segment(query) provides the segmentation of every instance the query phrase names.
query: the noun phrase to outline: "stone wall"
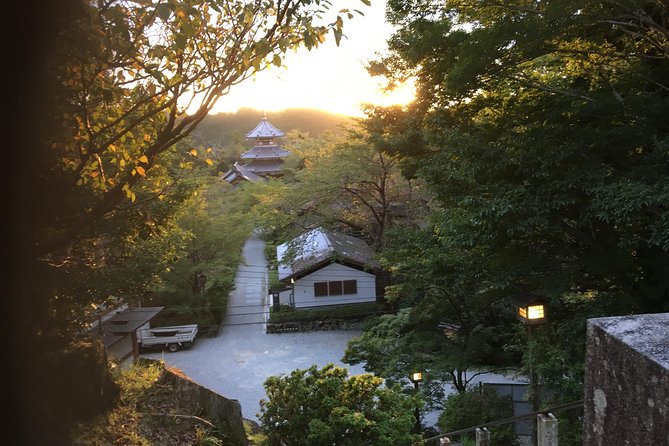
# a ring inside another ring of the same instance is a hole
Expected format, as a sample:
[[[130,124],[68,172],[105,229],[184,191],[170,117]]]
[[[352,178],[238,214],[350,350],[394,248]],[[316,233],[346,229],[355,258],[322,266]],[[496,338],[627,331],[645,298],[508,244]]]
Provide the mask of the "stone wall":
[[[584,414],[585,418],[583,444],[588,446],[669,445],[669,313],[592,319],[588,323],[586,362]]]
[[[244,429],[241,406],[237,400],[230,400],[192,381],[178,370],[166,367],[163,379],[172,384],[175,390],[174,398],[178,403],[181,413],[200,416],[214,423],[226,436],[225,446],[248,446],[248,441]]]
[[[322,331],[335,330],[360,330],[362,326],[361,321],[349,320],[340,320],[311,321],[302,321],[278,323],[267,323],[266,328],[266,333],[271,334],[293,332]]]

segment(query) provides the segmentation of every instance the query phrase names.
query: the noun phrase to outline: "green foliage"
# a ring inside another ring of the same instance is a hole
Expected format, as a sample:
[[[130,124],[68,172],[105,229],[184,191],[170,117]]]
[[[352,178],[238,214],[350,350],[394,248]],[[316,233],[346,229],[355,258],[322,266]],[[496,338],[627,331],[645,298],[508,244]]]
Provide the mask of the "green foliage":
[[[368,143],[366,130],[361,128],[354,131],[350,129],[346,137],[331,135],[315,137],[299,133],[292,134],[290,143],[285,144],[294,153],[294,159],[286,164],[291,169],[282,182],[271,181],[266,184],[252,186],[252,194],[258,199],[255,209],[256,219],[266,230],[267,237],[274,241],[283,241],[293,238],[307,228],[319,226],[360,234],[377,247],[384,243],[386,232],[394,225],[415,225],[424,214],[425,199],[420,182],[406,180],[401,175],[395,158],[385,154]]]
[[[445,403],[445,409],[440,416],[437,424],[442,432],[450,432],[475,426],[490,422],[513,417],[513,402],[510,396],[499,396],[492,387],[483,386],[464,392],[454,394],[448,397]],[[512,424],[489,428],[492,444],[510,446],[516,444]],[[464,435],[468,437],[474,434]]]
[[[323,446],[335,444],[344,446],[375,445],[399,446],[421,444],[418,436],[411,433],[415,422],[413,410],[419,402],[415,399],[404,396],[398,388],[383,386],[383,379],[367,374],[349,377],[346,369],[330,364],[319,370],[316,366],[303,370],[296,370],[285,376],[274,376],[267,379],[264,385],[268,399],[260,401],[261,409],[259,417],[270,442],[294,446]]]
[[[349,342],[344,360],[352,364],[363,363],[368,371],[393,380],[402,380],[415,368],[429,371],[432,381],[452,384],[459,391],[464,391],[475,373],[486,370],[513,367],[519,359],[519,355],[507,346],[514,341],[517,323],[512,309],[503,297],[492,291],[495,287],[494,278],[486,277],[481,270],[483,259],[473,250],[468,252],[447,249],[431,229],[425,230],[412,230],[406,229],[391,231],[380,257],[382,264],[392,272],[392,284],[386,287],[386,297],[399,307],[397,314],[383,316],[367,327],[361,336]],[[448,334],[438,327],[445,322],[455,328]]]
[[[231,87],[271,65],[280,65],[287,51],[300,47],[317,48],[331,31],[336,42],[342,34],[343,18],[335,14],[330,24],[321,20],[331,4],[320,0],[260,1],[232,0],[100,1],[64,0],[56,6],[46,2],[31,10],[35,26],[25,36],[29,64],[19,63],[17,116],[30,116],[30,126],[19,120],[21,137],[12,142],[12,174],[16,182],[11,250],[13,283],[12,288],[16,346],[16,388],[26,392],[16,403],[23,424],[16,430],[27,436],[26,443],[43,443],[41,438],[67,427],[58,410],[51,410],[53,417],[46,417],[35,407],[22,401],[39,401],[57,408],[58,401],[47,401],[26,371],[38,368],[54,344],[83,334],[92,304],[143,300],[159,288],[182,289],[198,265],[222,276],[222,284],[230,283],[231,271],[212,260],[184,262],[184,252],[203,254],[203,244],[191,251],[192,243],[209,242],[218,249],[222,242],[236,256],[233,241],[213,237],[215,222],[198,220],[199,212],[192,213],[191,228],[187,217],[175,218],[181,206],[196,206],[191,199],[200,186],[183,181],[191,172],[212,167],[213,150],[188,143],[186,139]],[[216,284],[210,275],[206,287]],[[232,240],[240,233],[229,230]]]
[[[227,437],[225,430],[203,424],[199,421],[188,420],[187,415],[174,399],[175,388],[171,380],[165,380],[165,366],[162,362],[150,361],[143,361],[115,371],[115,380],[120,389],[120,397],[116,405],[97,417],[84,423],[80,423],[71,431],[69,443],[97,445],[108,444],[122,444],[130,446],[147,446],[158,443],[164,444],[219,445],[224,444]],[[182,418],[171,417],[170,414],[180,415]]]
[[[377,303],[361,303],[360,304],[340,305],[329,308],[323,308],[301,309],[294,310],[289,305],[287,308],[282,306],[278,311],[273,309],[270,313],[270,317],[269,322],[274,323],[297,322],[320,321],[324,321],[336,319],[351,320],[363,320],[376,315],[383,310]]]
[[[667,179],[669,129],[665,123],[669,110],[666,8],[658,3],[643,1],[616,2],[548,1],[511,4],[492,1],[393,1],[389,2],[389,17],[400,27],[389,43],[390,55],[370,65],[370,72],[387,76],[391,84],[413,76],[417,82],[417,101],[404,109],[370,109],[367,123],[378,149],[401,159],[405,174],[424,180],[434,201],[425,229],[389,236],[381,260],[392,269],[395,280],[387,294],[400,308],[412,308],[397,319],[399,340],[385,336],[382,323],[374,335],[365,334],[349,357],[393,374],[393,369],[377,360],[385,347],[400,371],[404,365],[421,359],[419,344],[426,364],[463,370],[482,361],[475,352],[488,348],[497,363],[519,362],[528,340],[513,319],[508,297],[521,291],[547,296],[549,321],[540,331],[532,357],[521,358],[526,369],[531,361],[543,384],[560,389],[555,398],[562,401],[577,398],[581,391],[585,321],[591,317],[669,310],[669,243]],[[461,326],[445,350],[426,348],[437,344],[438,334],[425,329],[439,320]]]

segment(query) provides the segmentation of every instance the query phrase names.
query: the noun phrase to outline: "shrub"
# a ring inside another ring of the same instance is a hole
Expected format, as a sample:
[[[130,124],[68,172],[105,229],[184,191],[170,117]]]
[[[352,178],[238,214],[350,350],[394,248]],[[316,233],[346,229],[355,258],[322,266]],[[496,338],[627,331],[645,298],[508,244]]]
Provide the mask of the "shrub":
[[[454,431],[513,416],[513,402],[510,396],[499,396],[492,387],[480,386],[475,389],[449,396],[446,401],[446,408],[439,417],[438,426],[443,432]],[[491,436],[491,442],[496,445],[516,445],[515,436],[512,424],[501,426],[490,428]]]
[[[292,307],[282,305],[279,310],[273,309],[270,313],[270,323],[303,322],[329,320],[338,319],[343,320],[360,320],[372,316],[378,315],[382,310],[375,302],[347,305],[342,305],[330,307],[293,310]]]
[[[419,402],[415,398],[404,395],[398,387],[386,388],[382,379],[370,374],[357,375],[349,377],[346,369],[329,364],[320,370],[316,366],[303,370],[295,370],[287,376],[272,376],[263,384],[269,399],[260,401],[261,412],[259,418],[271,444],[285,444],[295,446],[327,446],[331,445],[346,446],[411,446],[421,444],[419,436],[412,432],[415,422],[413,410]]]

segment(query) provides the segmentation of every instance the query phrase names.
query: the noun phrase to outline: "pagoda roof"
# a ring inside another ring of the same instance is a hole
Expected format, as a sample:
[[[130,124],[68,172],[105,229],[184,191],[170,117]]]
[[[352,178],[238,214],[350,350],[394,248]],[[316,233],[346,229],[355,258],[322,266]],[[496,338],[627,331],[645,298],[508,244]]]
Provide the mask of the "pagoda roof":
[[[245,136],[248,138],[266,138],[281,137],[285,135],[285,133],[281,131],[268,122],[265,116],[260,123],[252,130]]]
[[[281,172],[283,165],[283,161],[279,160],[259,160],[257,161],[252,161],[248,164],[245,165],[245,168],[250,171],[260,175],[267,174],[275,174]]]
[[[232,184],[236,179],[241,178],[251,182],[255,182],[264,181],[263,177],[260,177],[250,170],[245,166],[235,163],[232,168],[227,171],[222,177],[226,181]]]
[[[283,158],[289,155],[290,152],[275,145],[265,145],[263,146],[256,146],[249,150],[243,153],[241,156],[242,159],[272,159]]]

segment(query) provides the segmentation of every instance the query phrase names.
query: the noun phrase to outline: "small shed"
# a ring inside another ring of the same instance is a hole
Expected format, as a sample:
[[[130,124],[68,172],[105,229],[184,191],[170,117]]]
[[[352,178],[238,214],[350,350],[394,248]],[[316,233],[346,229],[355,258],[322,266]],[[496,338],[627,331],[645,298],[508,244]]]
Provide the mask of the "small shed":
[[[272,304],[288,304],[298,308],[302,308],[359,303],[377,301],[376,279],[381,267],[374,259],[374,253],[364,240],[321,228],[317,228],[277,247],[278,271],[279,281],[286,287],[279,294],[279,299]]]
[[[118,363],[122,363],[132,358],[133,361],[139,357],[139,352],[137,340],[137,330],[142,327],[147,326],[150,322],[164,307],[141,307],[137,308],[130,308],[116,312],[115,314],[103,321],[93,329],[93,333],[101,337],[107,353],[108,360]]]

